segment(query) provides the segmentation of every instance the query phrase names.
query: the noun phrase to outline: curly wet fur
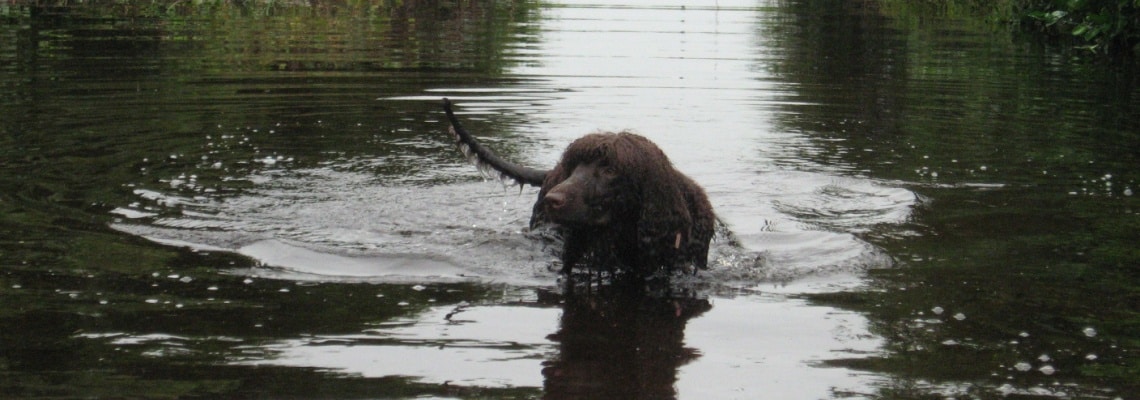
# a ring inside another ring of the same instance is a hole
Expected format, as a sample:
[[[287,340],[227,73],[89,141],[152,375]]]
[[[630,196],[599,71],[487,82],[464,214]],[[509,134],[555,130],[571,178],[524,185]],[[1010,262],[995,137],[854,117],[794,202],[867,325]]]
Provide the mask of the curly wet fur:
[[[559,224],[565,242],[562,257],[564,273],[581,263],[613,270],[617,264],[639,275],[649,275],[663,268],[669,271],[678,266],[706,268],[709,244],[714,232],[715,215],[703,189],[692,180],[675,169],[666,155],[653,143],[644,137],[628,132],[590,134],[576,140],[568,146],[558,164],[547,173],[536,202],[531,221],[532,226],[552,221],[543,201],[553,188],[567,180],[577,167],[597,162],[611,168],[615,176],[609,190],[599,195],[605,198],[584,200],[608,207],[609,221],[601,226]]]
[[[523,167],[501,158],[480,144],[463,127],[453,112],[451,102],[444,98],[443,106],[457,145],[472,163],[502,180],[541,187],[531,219],[531,226],[550,224],[561,233],[564,243],[562,254],[563,272],[568,274],[574,266],[628,272],[638,276],[646,276],[661,270],[671,271],[677,267],[706,268],[710,242],[713,236],[716,218],[704,190],[692,180],[675,169],[663,151],[645,137],[626,132],[589,134],[572,142],[564,152],[560,161],[553,169],[546,171]],[[553,205],[548,197],[552,190],[562,194],[560,201],[573,202],[575,213]],[[582,173],[568,182],[580,166],[591,174]]]

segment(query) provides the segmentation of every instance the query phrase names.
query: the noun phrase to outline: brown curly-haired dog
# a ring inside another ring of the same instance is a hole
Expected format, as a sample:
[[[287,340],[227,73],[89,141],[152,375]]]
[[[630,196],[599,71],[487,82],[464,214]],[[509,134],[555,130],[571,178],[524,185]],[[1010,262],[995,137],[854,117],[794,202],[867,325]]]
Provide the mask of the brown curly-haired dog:
[[[481,145],[462,127],[452,111],[450,102],[444,98],[444,107],[451,124],[451,131],[463,153],[484,172],[497,172],[498,178],[541,187],[531,218],[531,227],[553,222],[563,237],[562,272],[567,274],[577,265],[616,270],[646,276],[662,269],[670,272],[676,267],[707,268],[707,258],[716,218],[704,190],[692,180],[675,169],[663,151],[645,137],[626,132],[589,134],[572,142],[563,153],[560,161],[553,169],[546,171],[523,167],[502,159]]]

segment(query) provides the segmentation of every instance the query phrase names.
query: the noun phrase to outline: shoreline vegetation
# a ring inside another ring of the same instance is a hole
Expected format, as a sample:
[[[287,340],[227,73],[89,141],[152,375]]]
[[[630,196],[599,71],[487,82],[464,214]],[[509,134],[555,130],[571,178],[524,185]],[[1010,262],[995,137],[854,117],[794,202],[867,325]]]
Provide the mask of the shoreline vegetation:
[[[1011,0],[1017,3],[1017,12],[1024,27],[1042,32],[1063,41],[1067,41],[1069,46],[1085,49],[1093,53],[1114,57],[1129,56],[1134,57],[1140,53],[1140,1],[1136,0]]]
[[[946,17],[978,21],[998,31],[1005,30],[1014,35],[1032,36],[1064,51],[1073,51],[1074,56],[1117,61],[1136,60],[1140,54],[1140,0],[894,0],[879,0],[879,6],[892,11],[895,15],[913,18]]]
[[[1097,59],[1134,60],[1140,55],[1140,0],[878,0],[875,8],[906,18],[950,17],[976,20],[997,30],[1008,29],[1012,34],[1036,36],[1063,50],[1076,50],[1075,56],[1092,56]],[[32,15],[60,8],[87,8],[115,16],[150,17],[184,16],[231,12],[273,14],[303,11],[334,16],[370,16],[395,17],[412,11],[425,12],[446,12],[455,8],[487,2],[476,0],[138,0],[118,1],[102,0],[86,1],[64,0],[16,1],[0,5],[0,20]]]

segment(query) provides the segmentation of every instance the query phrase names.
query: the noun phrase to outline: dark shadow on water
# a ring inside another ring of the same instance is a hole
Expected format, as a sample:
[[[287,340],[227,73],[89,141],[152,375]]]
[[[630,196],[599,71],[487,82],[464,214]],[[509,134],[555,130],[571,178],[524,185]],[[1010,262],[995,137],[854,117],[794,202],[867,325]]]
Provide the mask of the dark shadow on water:
[[[559,330],[549,338],[558,343],[558,354],[546,362],[543,368],[545,399],[651,399],[672,398],[676,396],[674,385],[678,368],[700,356],[696,349],[684,347],[684,330],[688,320],[712,309],[710,301],[691,293],[662,293],[642,286],[622,283],[612,284],[578,285],[566,284],[561,295],[548,291],[539,293],[562,302],[563,310]]]

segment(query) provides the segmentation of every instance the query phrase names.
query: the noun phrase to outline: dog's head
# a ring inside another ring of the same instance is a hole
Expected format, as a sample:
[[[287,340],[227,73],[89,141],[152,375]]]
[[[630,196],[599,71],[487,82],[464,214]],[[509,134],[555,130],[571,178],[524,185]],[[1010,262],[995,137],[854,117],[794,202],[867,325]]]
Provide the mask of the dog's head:
[[[609,160],[600,159],[571,166],[571,172],[565,179],[552,187],[541,199],[544,212],[553,221],[564,224],[583,226],[597,226],[609,224],[613,217],[614,209],[618,202],[619,186],[623,180],[618,171]]]
[[[547,219],[562,224],[577,226],[600,226],[609,224],[617,219],[638,221],[647,208],[659,208],[656,203],[675,200],[677,190],[672,178],[676,173],[666,155],[648,139],[635,134],[623,132],[619,133],[597,133],[584,136],[571,143],[563,154],[562,159],[547,177],[540,195],[541,208]]]

